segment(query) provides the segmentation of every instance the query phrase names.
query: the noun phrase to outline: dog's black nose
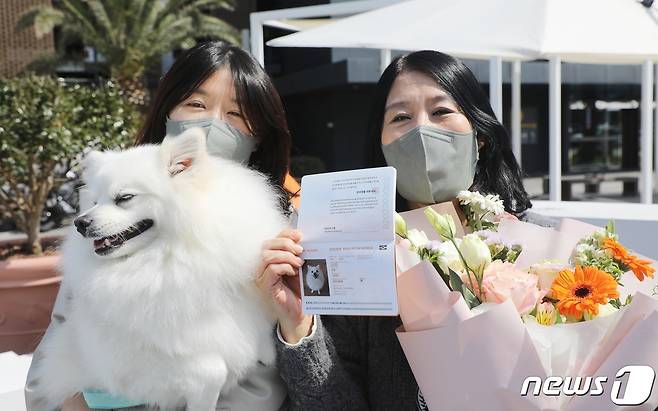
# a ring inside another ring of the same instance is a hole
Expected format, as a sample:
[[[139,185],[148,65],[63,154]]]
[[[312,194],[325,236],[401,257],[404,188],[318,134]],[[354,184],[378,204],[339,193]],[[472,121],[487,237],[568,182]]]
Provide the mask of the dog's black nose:
[[[92,223],[93,221],[92,219],[87,216],[81,216],[74,219],[74,224],[77,229],[78,232],[84,236],[87,234],[88,229]]]

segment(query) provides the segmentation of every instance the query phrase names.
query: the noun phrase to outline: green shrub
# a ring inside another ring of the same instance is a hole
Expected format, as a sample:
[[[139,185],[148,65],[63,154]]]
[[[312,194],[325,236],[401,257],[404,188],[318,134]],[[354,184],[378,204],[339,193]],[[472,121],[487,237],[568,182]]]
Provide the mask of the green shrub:
[[[40,218],[49,192],[59,184],[57,170],[74,168],[80,160],[82,152],[88,148],[100,149],[124,147],[131,142],[135,134],[139,119],[138,111],[128,103],[115,83],[108,82],[100,86],[75,85],[67,86],[61,80],[50,77],[31,75],[0,80],[0,217],[13,219],[18,227],[28,235],[28,251],[38,255],[42,252],[39,240]]]

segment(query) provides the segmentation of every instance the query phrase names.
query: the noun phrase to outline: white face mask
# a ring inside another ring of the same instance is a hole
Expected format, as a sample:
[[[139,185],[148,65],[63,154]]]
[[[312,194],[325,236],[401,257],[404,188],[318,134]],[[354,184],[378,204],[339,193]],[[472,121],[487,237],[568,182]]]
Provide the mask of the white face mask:
[[[388,165],[397,169],[397,189],[401,196],[409,201],[424,204],[439,203],[453,199],[462,190],[466,190],[472,185],[479,156],[474,132],[460,133],[429,126],[417,126],[407,132],[401,137],[387,145],[382,145],[382,150]]]
[[[223,121],[213,118],[200,119],[184,120],[178,121],[167,119],[166,126],[166,131],[167,135],[175,136],[190,128],[198,127],[204,129],[207,135],[207,149],[209,154],[246,164],[257,147],[257,142],[255,138],[245,134],[236,128]]]

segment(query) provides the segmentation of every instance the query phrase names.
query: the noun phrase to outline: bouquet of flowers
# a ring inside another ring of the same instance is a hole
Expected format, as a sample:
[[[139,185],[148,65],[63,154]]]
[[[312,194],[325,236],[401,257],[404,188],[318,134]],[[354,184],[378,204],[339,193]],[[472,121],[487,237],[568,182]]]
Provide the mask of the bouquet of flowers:
[[[609,387],[625,365],[658,366],[658,305],[658,301],[641,292],[632,297],[623,284],[653,279],[655,271],[652,262],[633,254],[622,246],[612,223],[602,229],[572,220],[564,220],[557,230],[530,225],[505,215],[501,202],[497,197],[464,192],[458,196],[465,235],[460,238],[453,214],[439,212],[430,207],[396,216],[398,280],[399,305],[403,326],[398,331],[398,337],[430,409],[461,410],[617,409],[617,403],[631,402]],[[407,225],[421,211],[433,229],[429,233]],[[648,392],[641,409],[653,410],[658,404],[658,393]],[[600,387],[608,395],[587,395],[597,377],[608,381]],[[561,378],[555,388],[543,384],[555,377]]]

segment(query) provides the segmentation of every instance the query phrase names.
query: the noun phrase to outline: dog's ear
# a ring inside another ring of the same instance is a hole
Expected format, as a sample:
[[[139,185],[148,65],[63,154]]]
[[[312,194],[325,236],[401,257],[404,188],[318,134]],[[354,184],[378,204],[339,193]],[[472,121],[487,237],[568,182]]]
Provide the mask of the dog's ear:
[[[164,138],[161,148],[163,159],[169,173],[172,177],[185,171],[191,168],[207,158],[206,141],[206,135],[202,128],[191,128],[174,137],[168,136]]]
[[[102,152],[96,150],[92,150],[85,154],[83,159],[81,163],[82,169],[82,176],[84,181],[90,176],[94,174],[96,170],[98,170],[105,160],[105,154]]]
[[[93,151],[90,151],[85,155],[83,160],[82,165],[84,169],[90,168],[102,162],[102,159],[104,155],[102,152],[95,150],[91,150]]]

